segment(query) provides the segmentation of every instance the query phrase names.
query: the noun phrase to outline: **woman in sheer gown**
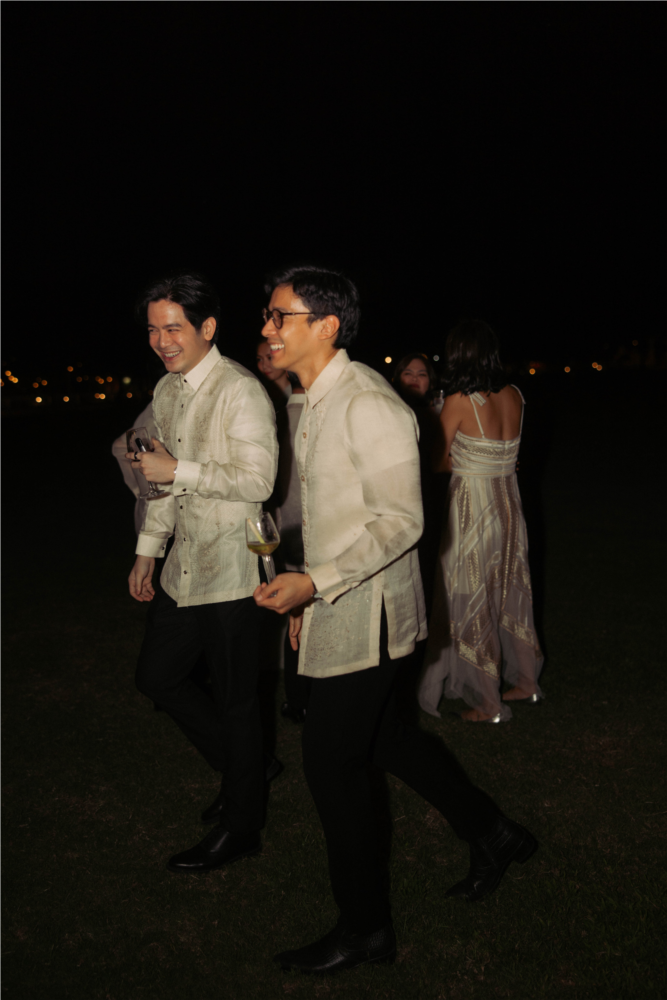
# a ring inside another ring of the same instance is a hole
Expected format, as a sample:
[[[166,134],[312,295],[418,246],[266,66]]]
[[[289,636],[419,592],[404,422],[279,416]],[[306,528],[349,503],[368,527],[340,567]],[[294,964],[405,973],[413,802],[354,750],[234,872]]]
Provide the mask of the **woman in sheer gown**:
[[[526,529],[515,472],[522,428],[524,400],[517,387],[509,385],[499,360],[497,339],[489,326],[481,321],[466,321],[450,332],[446,346],[446,399],[440,416],[445,443],[443,467],[450,470],[449,502],[440,545],[426,655],[419,687],[419,703],[427,713],[438,716],[440,697],[461,698],[471,707],[460,716],[467,721],[501,722],[512,718],[509,701],[539,701],[543,696],[537,682],[544,661],[534,627]],[[501,679],[509,686],[501,700]]]

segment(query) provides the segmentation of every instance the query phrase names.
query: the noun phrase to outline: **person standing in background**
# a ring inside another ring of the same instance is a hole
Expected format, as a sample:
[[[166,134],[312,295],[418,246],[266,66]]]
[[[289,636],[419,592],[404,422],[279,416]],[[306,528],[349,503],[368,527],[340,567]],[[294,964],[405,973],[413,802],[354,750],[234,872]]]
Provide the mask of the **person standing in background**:
[[[138,478],[141,474],[137,469],[135,463],[127,457],[127,432],[123,432],[112,444],[112,453],[118,462],[124,481],[135,497],[134,519],[135,529],[138,536],[142,526],[146,509],[147,501],[140,498],[140,493],[148,490],[148,484],[144,477]],[[153,405],[152,400],[147,407],[138,415],[132,426],[146,428],[151,438],[157,438],[158,434],[153,415]]]
[[[256,363],[262,383],[265,387],[277,411],[286,405],[287,401],[291,394],[292,389],[288,373],[273,366],[271,359],[271,351],[264,340],[257,345],[256,356]]]
[[[259,581],[258,561],[246,547],[245,518],[255,516],[272,491],[278,462],[274,412],[265,390],[250,372],[221,354],[215,345],[220,314],[219,297],[205,279],[196,274],[182,274],[153,283],[142,295],[137,313],[148,328],[149,342],[168,370],[155,389],[153,408],[159,439],[153,439],[154,450],[133,458],[148,481],[170,485],[172,495],[148,502],[129,583],[130,593],[136,600],[151,602],[136,678],[138,688],[172,717],[214,770],[223,773],[219,794],[201,818],[216,825],[200,844],[171,858],[167,867],[174,872],[204,872],[258,851],[264,818],[263,748],[257,688],[261,623],[252,595]],[[201,651],[205,651],[215,698],[213,702],[191,681],[190,673]],[[171,534],[175,539],[155,591],[152,582],[156,557],[162,556]]]
[[[515,473],[523,424],[524,400],[519,390],[510,384],[500,361],[496,333],[483,321],[463,321],[450,332],[446,343],[445,402],[440,417],[443,433],[442,468],[452,473],[448,515],[444,523],[424,668],[419,687],[419,701],[425,712],[438,717],[440,697],[461,698],[471,707],[459,714],[464,721],[498,723],[512,719],[510,703],[538,703],[543,696],[537,681],[544,663],[534,625],[526,526]],[[501,697],[500,688],[503,677],[509,686]]]
[[[420,353],[412,353],[401,359],[395,368],[392,383],[399,395],[415,413],[419,427],[420,476],[424,519],[424,531],[418,543],[418,551],[427,618],[430,614],[433,589],[433,580],[438,550],[442,517],[446,497],[445,484],[446,475],[433,472],[433,457],[440,449],[441,430],[437,414],[430,404],[430,396],[437,383],[436,373],[426,356]]]

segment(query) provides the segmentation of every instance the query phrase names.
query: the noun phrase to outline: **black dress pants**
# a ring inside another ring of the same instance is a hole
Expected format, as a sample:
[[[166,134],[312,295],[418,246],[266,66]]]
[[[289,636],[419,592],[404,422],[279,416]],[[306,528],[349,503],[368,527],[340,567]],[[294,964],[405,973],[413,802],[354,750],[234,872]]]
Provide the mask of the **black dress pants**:
[[[303,710],[307,708],[312,679],[306,676],[298,674],[298,666],[299,652],[292,649],[288,628],[285,636],[284,647],[284,686],[286,700],[291,708],[297,710]]]
[[[214,770],[223,771],[224,812],[220,823],[233,833],[257,831],[263,826],[264,795],[262,735],[258,695],[259,646],[263,612],[250,597],[232,601],[181,608],[158,586],[147,616],[146,633],[140,654],[136,676],[137,688],[172,717]],[[206,658],[211,680],[213,701],[194,683],[190,675],[202,651]]]
[[[416,728],[403,725],[398,719],[394,683],[400,660],[391,661],[386,650],[386,626],[383,612],[382,657],[379,666],[344,675],[313,679],[303,731],[303,755],[305,776],[324,828],[333,895],[345,926],[354,933],[367,934],[385,925],[391,917],[386,891],[386,869],[378,845],[367,765],[369,761],[402,780],[442,813],[460,838],[470,840],[487,835],[500,812],[489,797],[473,785],[445,744]]]

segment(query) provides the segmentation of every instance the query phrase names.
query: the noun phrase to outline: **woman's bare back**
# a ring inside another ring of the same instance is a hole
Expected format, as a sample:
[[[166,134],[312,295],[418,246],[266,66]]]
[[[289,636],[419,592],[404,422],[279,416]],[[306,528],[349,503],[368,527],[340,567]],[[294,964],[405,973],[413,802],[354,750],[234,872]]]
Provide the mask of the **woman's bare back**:
[[[486,439],[509,441],[520,435],[522,408],[523,404],[519,392],[511,386],[506,386],[497,393],[480,393],[486,400],[485,405],[481,406],[469,397],[458,393],[455,397],[456,416],[460,418],[458,429],[461,433],[471,437],[481,437],[479,425],[472,407],[476,409]]]

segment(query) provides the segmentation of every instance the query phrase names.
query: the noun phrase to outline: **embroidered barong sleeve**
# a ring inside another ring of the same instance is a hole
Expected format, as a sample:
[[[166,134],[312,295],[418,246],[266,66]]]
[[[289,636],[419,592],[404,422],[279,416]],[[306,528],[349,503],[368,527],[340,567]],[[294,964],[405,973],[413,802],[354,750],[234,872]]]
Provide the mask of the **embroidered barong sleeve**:
[[[376,391],[363,391],[352,399],[347,410],[344,427],[344,447],[358,477],[364,504],[370,515],[355,541],[336,557],[309,570],[318,592],[329,603],[383,569],[415,545],[423,532],[423,515],[420,482],[420,467],[416,426],[411,414],[390,397]]]
[[[224,434],[219,436],[226,449],[221,461],[198,462],[179,459],[173,490],[175,496],[195,494],[205,499],[218,499],[248,503],[265,501],[272,493],[277,467],[277,447],[275,441],[275,429],[272,436],[267,433],[267,422],[276,426],[273,409],[260,383],[245,378],[233,387],[223,416]]]

